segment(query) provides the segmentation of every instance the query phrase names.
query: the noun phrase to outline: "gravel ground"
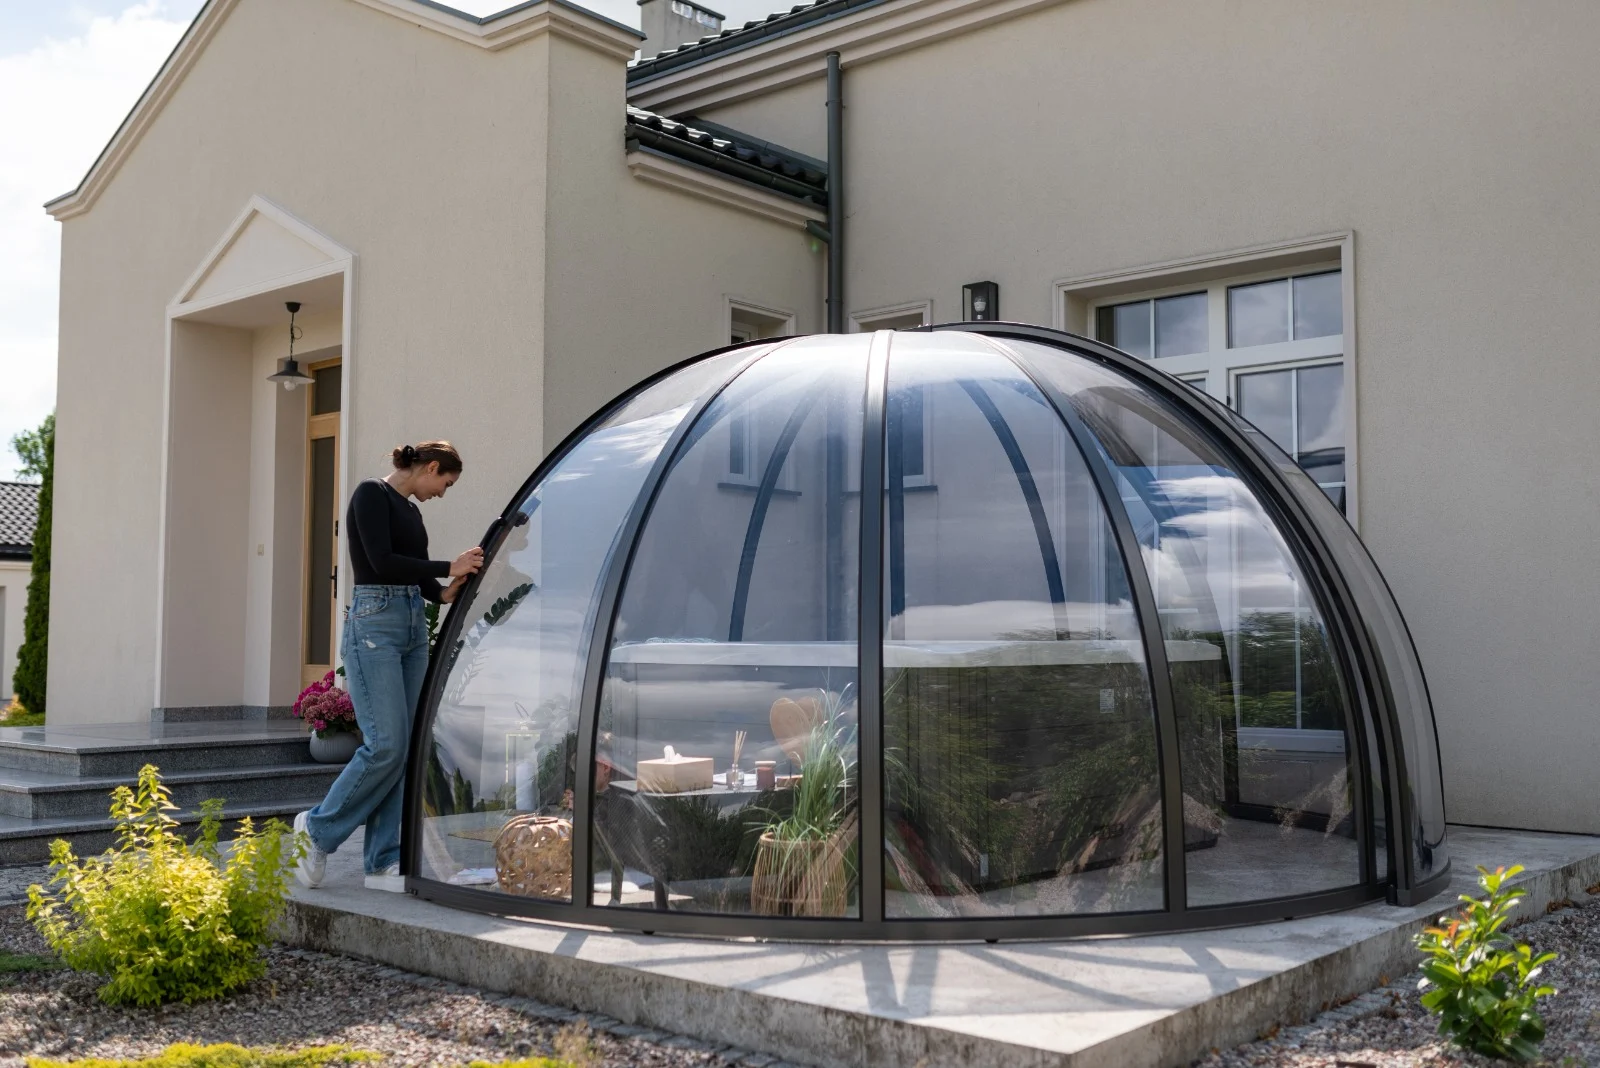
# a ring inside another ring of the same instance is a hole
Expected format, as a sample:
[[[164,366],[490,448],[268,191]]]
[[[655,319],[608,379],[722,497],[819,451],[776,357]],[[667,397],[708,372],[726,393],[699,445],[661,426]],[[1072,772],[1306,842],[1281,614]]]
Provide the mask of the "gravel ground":
[[[603,1016],[585,1016],[528,999],[488,993],[352,959],[277,946],[268,951],[268,976],[227,1001],[154,1010],[116,1010],[96,999],[97,979],[64,971],[0,975],[0,1068],[21,1068],[23,1055],[127,1057],[153,1054],[174,1041],[303,1046],[335,1042],[385,1054],[386,1066],[445,1066],[550,1053],[576,1035],[592,1049],[594,1068],[731,1068],[797,1068],[772,1057],[627,1025]],[[1495,1063],[1457,1050],[1438,1036],[1433,1022],[1420,1006],[1415,975],[1407,975],[1300,1025],[1194,1062],[1195,1068],[1420,1068],[1484,1068]],[[1541,1003],[1548,1030],[1541,1066],[1600,1068],[1600,893],[1517,928],[1516,938],[1562,954],[1545,976],[1560,992]],[[41,954],[47,950],[16,903],[42,871],[0,868],[0,951]]]
[[[449,1066],[549,1054],[574,1036],[590,1044],[593,1068],[797,1068],[776,1058],[624,1024],[601,1016],[585,1016],[528,999],[488,993],[348,958],[276,946],[268,951],[268,975],[225,1001],[152,1010],[118,1009],[103,1005],[95,995],[99,979],[63,970],[0,975],[0,1068],[22,1068],[26,1054],[59,1058],[148,1056],[177,1041],[299,1046],[335,1043],[385,1054],[384,1066]],[[0,950],[23,955],[48,952],[16,901],[43,873],[35,869],[0,869]]]
[[[1248,1065],[1279,1068],[1480,1068],[1505,1064],[1460,1051],[1438,1035],[1435,1022],[1421,1006],[1415,972],[1323,1014],[1303,1026],[1293,1027],[1229,1051],[1217,1051],[1193,1063],[1196,1068],[1243,1068]],[[1600,897],[1595,886],[1583,904],[1563,908],[1515,928],[1514,937],[1533,946],[1536,952],[1554,950],[1561,955],[1541,976],[1559,992],[1539,1004],[1548,1031],[1539,1065],[1577,1068],[1600,1065]]]

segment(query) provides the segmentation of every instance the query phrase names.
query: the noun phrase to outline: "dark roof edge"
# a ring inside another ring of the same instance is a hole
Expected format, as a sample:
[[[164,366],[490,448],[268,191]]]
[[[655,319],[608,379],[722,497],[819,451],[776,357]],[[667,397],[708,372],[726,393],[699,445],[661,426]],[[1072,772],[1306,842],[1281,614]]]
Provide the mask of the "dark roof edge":
[[[0,560],[14,559],[31,560],[32,556],[31,546],[23,546],[7,544],[0,544]]]
[[[796,191],[793,187],[799,183],[790,183],[778,176],[755,168],[745,166],[711,152],[694,152],[695,146],[657,133],[653,141],[637,135],[655,133],[642,128],[629,128],[626,144],[629,151],[642,151],[704,169],[812,207],[819,207],[818,202],[811,193]]]
[[[630,87],[647,83],[655,78],[810,27],[849,16],[861,10],[890,2],[890,0],[820,0],[820,2],[720,33],[637,62],[628,68],[627,82]]]
[[[714,135],[784,159],[804,169],[810,169],[826,174],[829,169],[826,162],[780,145],[754,137],[718,123],[690,115],[681,120],[684,124]]]

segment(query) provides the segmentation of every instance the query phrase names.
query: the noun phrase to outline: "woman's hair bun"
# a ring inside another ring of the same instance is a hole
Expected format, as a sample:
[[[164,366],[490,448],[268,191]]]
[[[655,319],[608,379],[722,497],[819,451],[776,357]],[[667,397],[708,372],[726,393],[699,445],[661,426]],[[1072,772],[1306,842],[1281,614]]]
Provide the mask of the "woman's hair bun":
[[[448,441],[434,440],[420,443],[414,446],[409,444],[395,447],[391,453],[393,465],[396,469],[407,469],[420,464],[439,463],[439,474],[459,474],[462,470],[462,462],[458,450]]]

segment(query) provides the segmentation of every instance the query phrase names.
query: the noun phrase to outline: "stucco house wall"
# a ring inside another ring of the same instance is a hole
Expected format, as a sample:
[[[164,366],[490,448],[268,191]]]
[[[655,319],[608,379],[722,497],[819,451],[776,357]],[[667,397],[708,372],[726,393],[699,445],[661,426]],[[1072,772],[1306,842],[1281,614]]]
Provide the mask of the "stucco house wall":
[[[561,85],[560,106],[551,110],[551,142],[562,147],[550,159],[546,310],[545,446],[552,447],[600,406],[653,372],[703,351],[729,344],[729,300],[736,300],[793,314],[796,332],[820,331],[825,255],[798,225],[764,218],[638,179],[631,174],[624,156],[621,119],[626,106],[623,64],[560,39],[552,43],[552,83]]]
[[[1438,721],[1451,820],[1594,833],[1600,820],[1588,783],[1600,751],[1587,666],[1600,652],[1593,627],[1590,537],[1600,513],[1585,464],[1600,434],[1590,412],[1600,373],[1582,341],[1600,327],[1600,219],[1590,187],[1600,156],[1591,121],[1600,91],[1591,62],[1600,8],[1574,0],[1546,5],[1535,19],[1514,5],[1284,5],[1265,0],[1173,4],[1152,0],[1078,0],[859,65],[845,44],[850,310],[933,298],[936,320],[959,319],[961,284],[988,278],[1000,283],[1002,318],[1085,329],[1058,307],[1054,282],[1338,232],[1352,233],[1361,531],[1397,592],[1427,669]],[[759,137],[789,136],[804,125],[795,88],[714,108],[656,91],[656,108],[695,110]]]
[[[347,439],[353,478],[380,472],[394,443],[430,435],[455,439],[469,460],[469,478],[429,515],[440,554],[470,545],[479,516],[499,507],[505,486],[523,477],[528,456],[499,447],[509,427],[537,442],[542,418],[544,176],[548,66],[542,37],[490,52],[358,4],[305,0],[239,0],[90,210],[63,222],[52,648],[93,650],[94,670],[68,654],[51,658],[51,722],[136,720],[149,716],[154,685],[164,398],[165,308],[253,194],[267,197],[358,254],[352,305],[357,352],[345,355],[352,396]],[[244,559],[245,545],[217,543],[214,551]],[[230,679],[237,669],[230,661],[215,668]],[[189,608],[203,617],[204,597]]]

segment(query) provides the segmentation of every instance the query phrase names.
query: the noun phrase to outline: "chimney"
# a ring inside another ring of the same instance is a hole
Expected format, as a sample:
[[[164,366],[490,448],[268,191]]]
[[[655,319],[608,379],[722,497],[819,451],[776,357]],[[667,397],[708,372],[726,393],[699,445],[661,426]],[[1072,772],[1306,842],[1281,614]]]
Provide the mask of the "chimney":
[[[724,15],[689,0],[638,0],[641,11],[641,29],[647,38],[641,47],[640,58],[647,59],[661,52],[697,41],[703,37],[721,32]]]

